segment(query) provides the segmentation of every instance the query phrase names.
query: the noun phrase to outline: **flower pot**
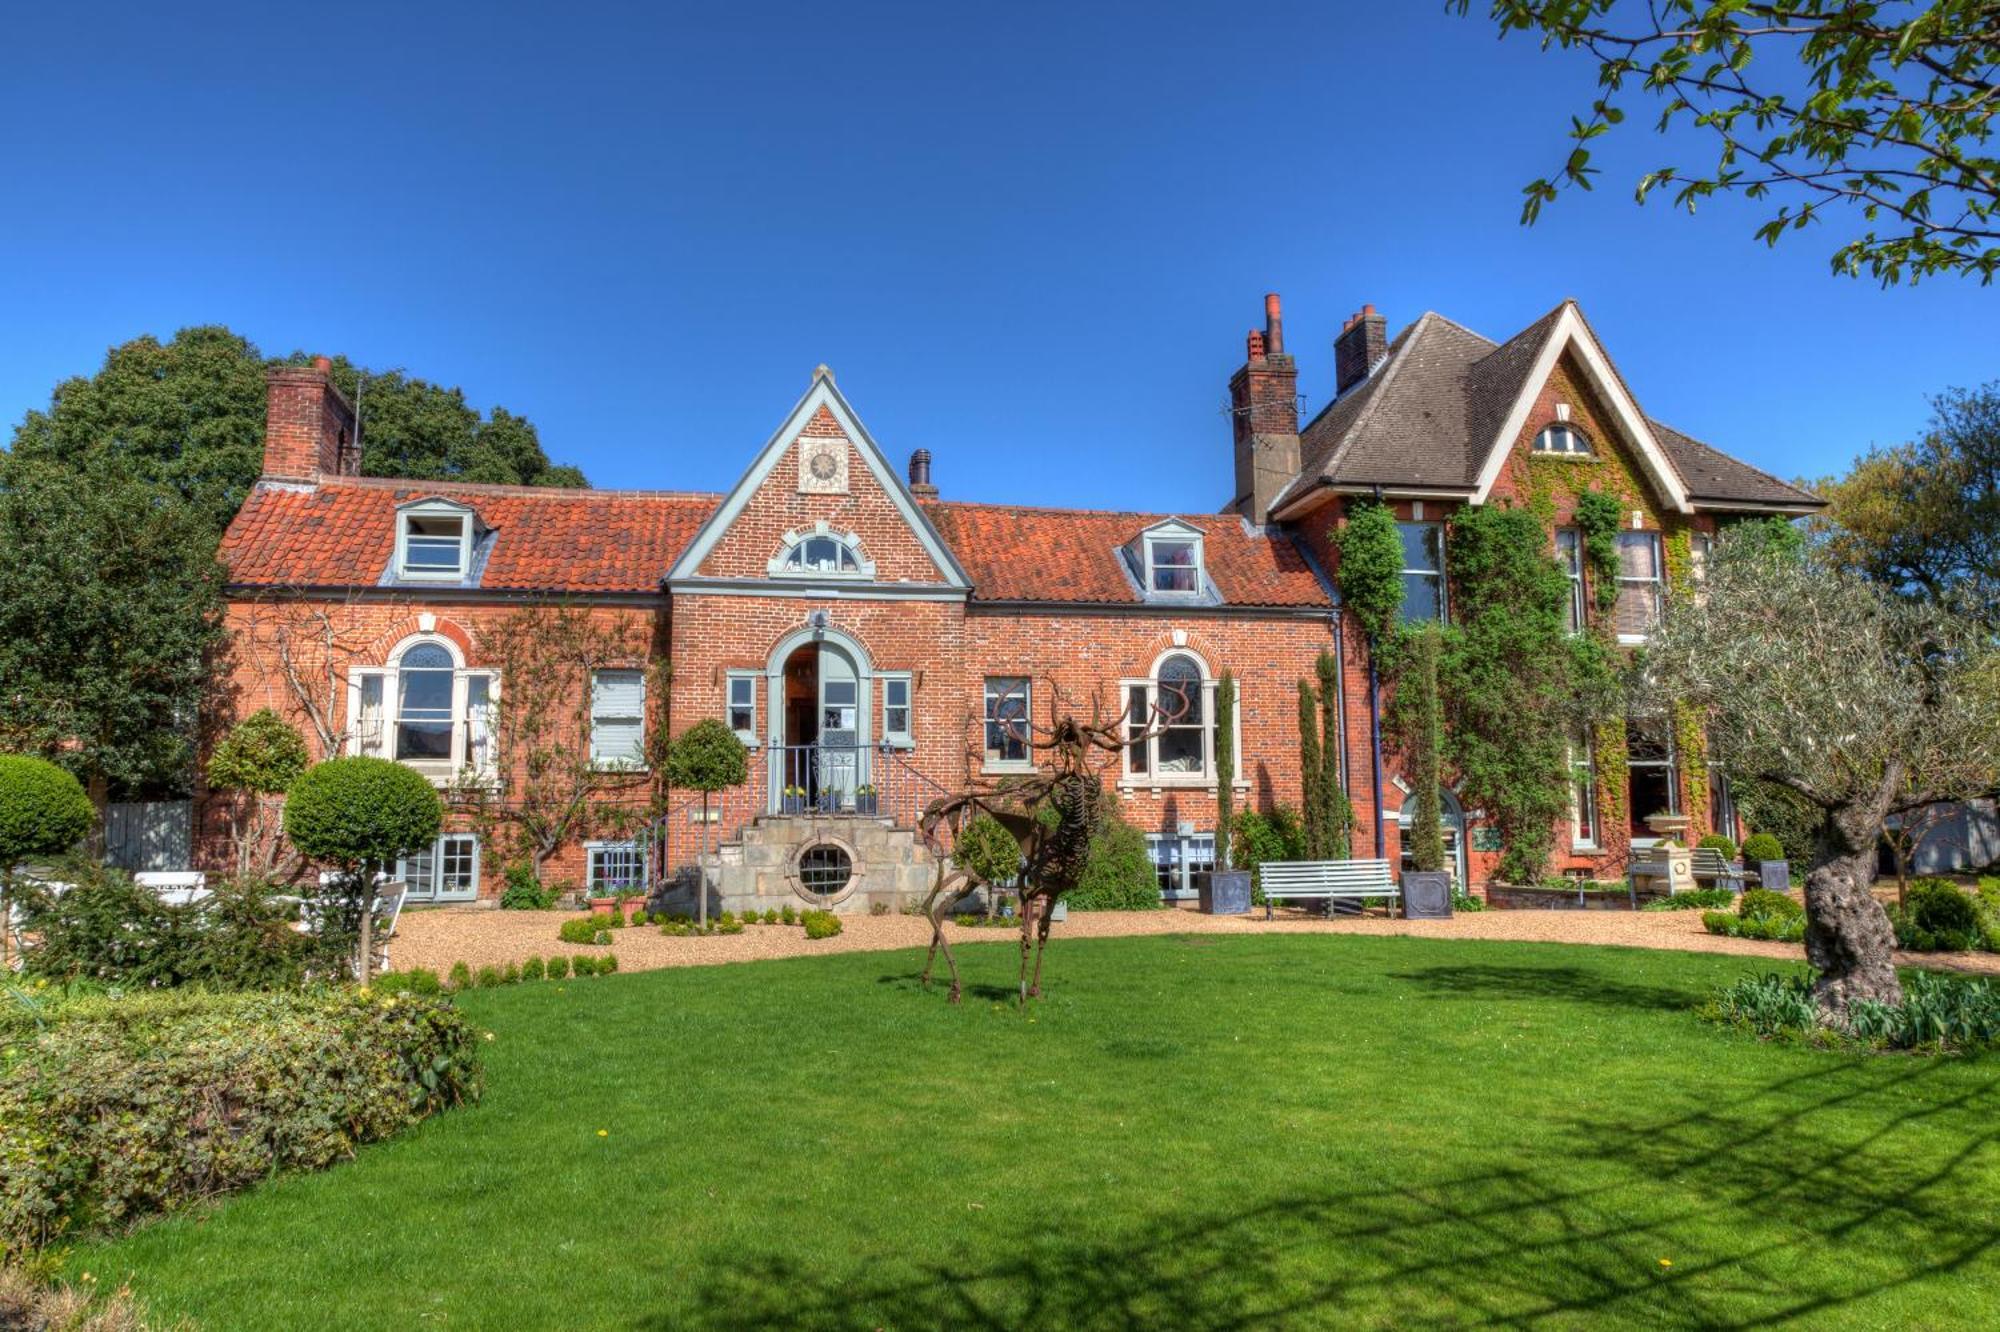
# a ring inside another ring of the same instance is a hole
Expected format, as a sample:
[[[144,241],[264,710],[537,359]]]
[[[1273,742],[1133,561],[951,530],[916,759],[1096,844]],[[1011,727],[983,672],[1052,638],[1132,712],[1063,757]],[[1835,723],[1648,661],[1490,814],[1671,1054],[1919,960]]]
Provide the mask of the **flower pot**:
[[[588,905],[593,912],[601,912],[608,913],[618,905],[618,899],[614,896],[608,894],[603,896],[591,896],[588,900]]]
[[[804,795],[787,795],[782,798],[782,811],[786,814],[800,814],[804,812],[806,803]]]
[[[1195,875],[1199,910],[1206,914],[1227,915],[1246,914],[1251,910],[1252,876],[1251,871],[1207,871]]]
[[[1758,862],[1759,887],[1767,890],[1779,892],[1789,892],[1791,884],[1788,861],[1784,860],[1767,860]]]
[[[879,810],[879,796],[871,794],[857,794],[855,798],[855,812],[859,815],[873,817],[877,815]]]

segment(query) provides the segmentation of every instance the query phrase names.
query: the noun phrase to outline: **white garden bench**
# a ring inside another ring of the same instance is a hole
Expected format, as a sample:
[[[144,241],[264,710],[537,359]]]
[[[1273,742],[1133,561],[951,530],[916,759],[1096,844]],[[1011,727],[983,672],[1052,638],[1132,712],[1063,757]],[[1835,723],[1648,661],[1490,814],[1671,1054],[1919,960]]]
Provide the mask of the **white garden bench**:
[[[1385,898],[1393,908],[1402,895],[1386,860],[1339,860],[1335,861],[1266,862],[1258,867],[1259,882],[1266,901],[1267,920],[1272,918],[1272,902],[1279,897],[1289,900],[1310,899],[1325,900],[1330,906],[1335,900],[1363,902],[1371,898]]]
[[[150,889],[164,903],[170,906],[186,906],[205,900],[210,894],[206,886],[206,875],[201,872],[154,872],[136,872],[132,878],[137,885]]]

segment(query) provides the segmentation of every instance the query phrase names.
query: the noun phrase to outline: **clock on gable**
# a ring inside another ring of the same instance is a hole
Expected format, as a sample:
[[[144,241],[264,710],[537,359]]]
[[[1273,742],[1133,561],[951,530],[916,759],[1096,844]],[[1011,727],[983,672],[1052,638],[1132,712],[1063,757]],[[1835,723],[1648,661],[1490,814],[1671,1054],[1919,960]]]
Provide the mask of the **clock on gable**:
[[[848,445],[845,439],[802,437],[800,443],[799,491],[803,493],[842,494],[848,491]]]

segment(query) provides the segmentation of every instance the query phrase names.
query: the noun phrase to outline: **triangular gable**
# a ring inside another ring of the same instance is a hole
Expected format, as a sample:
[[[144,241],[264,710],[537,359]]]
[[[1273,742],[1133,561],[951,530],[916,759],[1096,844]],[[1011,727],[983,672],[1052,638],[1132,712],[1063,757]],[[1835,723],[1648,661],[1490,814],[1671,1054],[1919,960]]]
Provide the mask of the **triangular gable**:
[[[1508,460],[1539,394],[1565,350],[1573,350],[1592,388],[1610,408],[1612,419],[1660,494],[1679,513],[1693,513],[1693,506],[1685,487],[1650,426],[1573,301],[1566,301],[1555,318],[1490,444],[1471,502],[1486,503]]]
[[[900,474],[889,462],[836,385],[832,373],[823,365],[816,370],[811,385],[702,527],[668,573],[668,582],[702,582],[701,568],[792,446],[822,412],[831,418],[940,574],[941,586],[962,592],[970,589],[970,580],[952,552],[914,500]]]

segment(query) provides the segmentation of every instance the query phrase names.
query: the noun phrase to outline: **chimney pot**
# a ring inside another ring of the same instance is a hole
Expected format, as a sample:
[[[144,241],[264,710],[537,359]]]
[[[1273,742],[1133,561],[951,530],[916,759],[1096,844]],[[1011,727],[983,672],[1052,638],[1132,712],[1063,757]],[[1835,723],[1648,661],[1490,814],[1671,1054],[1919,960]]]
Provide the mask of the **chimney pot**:
[[[322,373],[330,373],[332,366],[331,359],[323,355],[313,357],[312,365],[314,369]]]
[[[1265,337],[1261,332],[1253,329],[1246,334],[1246,351],[1248,359],[1252,361],[1265,360],[1267,351]]]
[[[938,494],[937,487],[931,482],[931,471],[932,455],[928,449],[920,448],[911,453],[908,466],[908,477],[912,494],[919,498],[935,498]]]
[[[1264,339],[1270,354],[1279,355],[1284,353],[1281,301],[1279,293],[1268,293],[1265,298],[1265,309],[1266,323]]]

